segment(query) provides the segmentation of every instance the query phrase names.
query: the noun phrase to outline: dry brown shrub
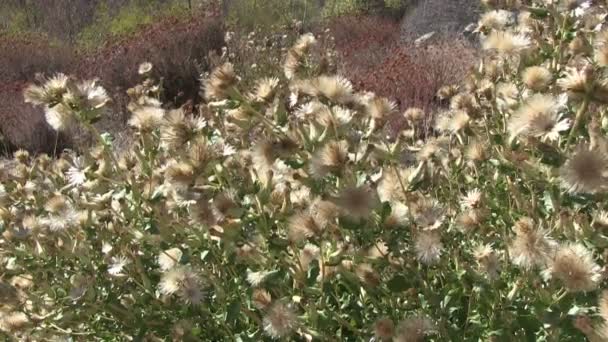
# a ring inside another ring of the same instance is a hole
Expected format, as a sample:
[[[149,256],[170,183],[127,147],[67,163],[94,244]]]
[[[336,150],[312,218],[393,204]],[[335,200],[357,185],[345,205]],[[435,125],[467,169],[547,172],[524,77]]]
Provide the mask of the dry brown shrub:
[[[456,83],[466,75],[474,63],[476,55],[474,47],[465,39],[455,35],[451,36],[444,35],[432,40],[426,45],[419,47],[399,36],[399,23],[384,17],[345,17],[333,22],[332,32],[336,38],[336,46],[341,62],[340,72],[351,80],[359,90],[367,90],[396,101],[402,110],[411,107],[419,107],[430,113],[436,110],[440,104],[436,101],[435,94],[442,85]],[[398,127],[400,123],[397,119],[394,123]]]

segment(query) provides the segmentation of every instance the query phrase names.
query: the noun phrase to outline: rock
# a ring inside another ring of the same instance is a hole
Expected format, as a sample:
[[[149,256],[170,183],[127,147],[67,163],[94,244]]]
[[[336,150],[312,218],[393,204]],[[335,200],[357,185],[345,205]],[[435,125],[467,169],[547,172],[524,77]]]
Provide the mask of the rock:
[[[410,39],[414,37],[418,37],[429,32],[435,32],[439,35],[447,35],[461,34],[465,28],[472,22],[476,22],[481,12],[480,0],[417,0],[409,11],[404,16],[401,27],[402,35],[405,39]]]
[[[418,38],[414,41],[414,45],[417,47],[421,47],[426,44],[435,36],[435,32],[432,32],[425,34]]]

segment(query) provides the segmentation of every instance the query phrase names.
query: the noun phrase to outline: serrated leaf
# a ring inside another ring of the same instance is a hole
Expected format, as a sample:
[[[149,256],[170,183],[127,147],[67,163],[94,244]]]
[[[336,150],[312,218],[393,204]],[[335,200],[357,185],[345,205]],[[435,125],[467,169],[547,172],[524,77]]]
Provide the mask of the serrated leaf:
[[[405,276],[401,275],[397,275],[387,282],[387,288],[393,292],[402,292],[408,289],[407,279]]]

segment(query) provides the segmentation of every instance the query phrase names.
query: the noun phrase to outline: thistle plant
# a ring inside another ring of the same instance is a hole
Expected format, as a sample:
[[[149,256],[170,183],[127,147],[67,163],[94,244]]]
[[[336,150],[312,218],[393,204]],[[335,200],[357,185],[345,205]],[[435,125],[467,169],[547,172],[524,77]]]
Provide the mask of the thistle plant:
[[[201,91],[206,100],[193,111],[161,105],[158,82],[149,76],[153,65],[141,65],[142,83],[129,91],[134,142],[127,150],[116,151],[105,134],[85,153],[66,152],[56,159],[15,152],[13,167],[2,171],[0,219],[2,223],[1,330],[13,340],[224,340],[369,341],[478,340],[601,341],[608,339],[608,301],[605,289],[608,212],[606,205],[608,154],[606,98],[605,4],[594,1],[539,1],[483,1],[488,8],[478,27],[484,52],[478,68],[460,84],[442,87],[437,96],[446,106],[436,114],[410,107],[401,114],[393,101],[356,89],[345,77],[325,73],[308,53],[317,41],[313,35],[304,35],[291,47],[273,74],[244,84],[231,63],[221,65],[202,80]],[[77,124],[90,128],[109,100],[95,82],[79,82],[60,75],[25,90],[26,101],[45,107],[49,123],[57,130]],[[408,123],[398,133],[386,128],[398,114]],[[433,135],[421,140],[429,120],[433,120]]]

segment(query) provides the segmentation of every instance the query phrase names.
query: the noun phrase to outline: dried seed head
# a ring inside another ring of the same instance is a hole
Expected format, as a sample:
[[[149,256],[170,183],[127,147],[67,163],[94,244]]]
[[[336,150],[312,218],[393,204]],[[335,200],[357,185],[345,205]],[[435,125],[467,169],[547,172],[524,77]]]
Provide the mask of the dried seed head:
[[[543,273],[546,279],[557,279],[571,292],[591,291],[596,289],[601,281],[600,266],[596,264],[591,253],[582,244],[572,243],[560,247],[549,263],[547,268]]]
[[[543,91],[548,87],[551,82],[553,78],[551,72],[547,68],[539,66],[532,66],[525,69],[522,75],[522,80],[525,85],[530,89],[536,91]]]
[[[605,173],[608,168],[608,156],[605,151],[597,150],[591,150],[587,145],[580,145],[575,149],[574,153],[561,168],[560,173],[562,184],[569,191],[573,193],[591,193],[605,192],[608,184]]]
[[[204,83],[204,92],[206,100],[221,100],[227,97],[229,89],[235,85],[238,81],[237,77],[234,71],[234,66],[230,63],[225,63],[213,71],[208,79]]]
[[[423,231],[418,234],[415,239],[415,244],[414,248],[418,259],[421,263],[428,265],[436,264],[440,259],[443,249],[443,245],[441,241],[441,236],[439,232],[435,230],[431,231]]]
[[[546,265],[550,258],[551,253],[555,250],[556,244],[543,229],[537,227],[532,219],[525,217],[517,221],[513,229],[516,234],[516,236],[509,246],[509,252],[512,262],[516,265],[525,269],[531,269],[537,267]]]
[[[252,302],[256,308],[260,309],[261,310],[268,308],[272,301],[272,298],[269,292],[263,289],[257,288],[253,290],[252,297]]]
[[[272,338],[284,338],[290,336],[296,329],[298,325],[297,317],[291,307],[281,302],[275,302],[266,313],[263,318],[264,332]]]
[[[325,176],[329,173],[333,173],[339,175],[346,165],[348,161],[348,142],[344,140],[340,141],[331,141],[325,144],[320,150],[316,152],[311,161],[310,169],[311,173],[314,177],[321,178]]]
[[[374,333],[377,338],[381,341],[388,340],[392,338],[395,332],[395,326],[393,321],[389,318],[383,318],[376,321],[374,325]]]

